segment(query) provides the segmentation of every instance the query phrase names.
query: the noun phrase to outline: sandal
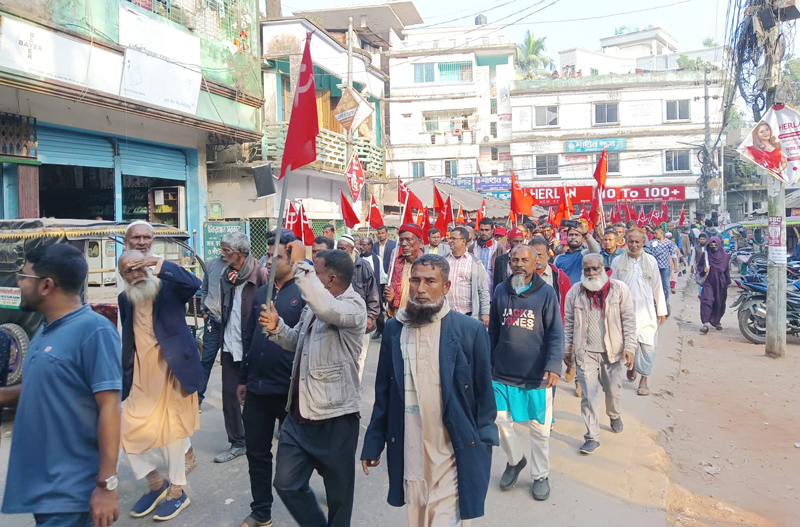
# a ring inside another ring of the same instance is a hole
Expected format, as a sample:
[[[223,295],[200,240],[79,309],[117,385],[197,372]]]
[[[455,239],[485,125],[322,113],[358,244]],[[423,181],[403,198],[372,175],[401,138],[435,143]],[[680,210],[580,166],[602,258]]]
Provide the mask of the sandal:
[[[719,324],[715,326],[715,329],[720,331],[724,328],[720,325],[722,324]]]
[[[271,527],[273,524],[272,520],[265,522],[259,522],[252,517],[253,516],[249,516],[242,522],[242,527]]]
[[[566,370],[564,377],[564,381],[567,382],[572,382],[572,381],[575,377],[576,372],[576,368],[573,366],[569,366]]]
[[[709,327],[706,325],[705,325],[699,329],[702,334],[707,334],[709,330]]]
[[[637,374],[635,370],[628,370],[626,374],[627,374],[627,379],[632,382],[636,380],[637,376]]]
[[[650,392],[648,387],[639,387],[637,391],[637,395],[640,396],[649,396]]]

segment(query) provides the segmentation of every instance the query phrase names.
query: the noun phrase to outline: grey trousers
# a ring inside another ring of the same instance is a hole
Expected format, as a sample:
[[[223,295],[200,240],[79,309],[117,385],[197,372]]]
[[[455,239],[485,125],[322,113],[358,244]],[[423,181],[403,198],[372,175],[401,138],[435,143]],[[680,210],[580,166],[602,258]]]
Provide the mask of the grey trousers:
[[[600,430],[599,423],[599,397],[601,388],[605,394],[606,414],[612,419],[619,418],[621,410],[621,403],[622,385],[625,374],[625,368],[623,360],[611,364],[606,353],[590,352],[583,352],[583,363],[577,365],[577,379],[582,389],[581,404],[581,414],[587,429],[584,439],[599,441]]]

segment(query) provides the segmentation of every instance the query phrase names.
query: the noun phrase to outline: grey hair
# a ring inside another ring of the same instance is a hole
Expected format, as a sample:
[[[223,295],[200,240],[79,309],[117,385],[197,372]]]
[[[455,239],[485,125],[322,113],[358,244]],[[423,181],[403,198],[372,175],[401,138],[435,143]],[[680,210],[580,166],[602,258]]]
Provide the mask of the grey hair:
[[[233,251],[241,252],[246,256],[250,255],[251,247],[250,240],[246,234],[242,232],[232,232],[223,236],[222,243],[228,244]]]
[[[439,269],[444,283],[449,280],[450,265],[447,260],[441,256],[429,254],[426,254],[416,259],[412,265],[412,272],[415,267],[427,265],[434,269]]]
[[[129,231],[132,227],[140,225],[144,225],[150,228],[151,232],[155,233],[154,232],[154,229],[152,225],[148,222],[143,220],[137,220],[132,222],[131,222],[126,226],[125,235],[127,237]]]
[[[589,253],[583,256],[583,258],[584,262],[586,259],[592,258],[598,260],[600,264],[604,267],[604,263],[603,259],[601,255],[597,253]]]
[[[128,257],[130,256],[137,255],[142,256],[142,254],[139,250],[133,249],[127,249],[123,251],[118,260],[118,264]]]

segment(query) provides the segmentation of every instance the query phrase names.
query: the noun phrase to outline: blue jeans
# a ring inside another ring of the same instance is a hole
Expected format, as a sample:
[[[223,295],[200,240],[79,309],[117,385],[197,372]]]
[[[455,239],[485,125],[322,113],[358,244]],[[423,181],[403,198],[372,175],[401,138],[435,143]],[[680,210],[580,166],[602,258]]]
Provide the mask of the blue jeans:
[[[92,527],[92,517],[88,511],[83,513],[62,513],[40,514],[33,514],[37,527]]]
[[[201,362],[202,366],[203,378],[200,387],[198,391],[200,402],[204,399],[204,395],[206,390],[211,371],[220,348],[221,338],[221,324],[210,314],[205,320],[205,327],[203,335],[203,353]]]
[[[668,305],[670,298],[670,280],[671,270],[668,266],[667,268],[661,268],[659,269],[666,302]]]

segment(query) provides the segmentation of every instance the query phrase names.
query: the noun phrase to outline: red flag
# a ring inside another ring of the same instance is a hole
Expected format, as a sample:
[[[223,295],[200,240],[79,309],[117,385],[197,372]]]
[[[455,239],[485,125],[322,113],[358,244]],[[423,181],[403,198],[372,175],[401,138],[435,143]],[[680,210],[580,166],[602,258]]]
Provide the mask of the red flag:
[[[469,223],[471,222],[471,218],[468,212],[466,210],[464,213],[465,221],[465,223]]]
[[[445,206],[443,211],[439,215],[436,221],[434,226],[438,229],[443,233],[447,233],[447,227],[454,222],[452,206],[451,202],[451,198],[449,195],[445,202]]]
[[[299,73],[290,121],[284,146],[279,179],[283,178],[289,171],[295,170],[316,160],[316,137],[319,132],[317,110],[315,81],[310,53],[310,44],[311,34],[308,32]]]
[[[354,153],[347,170],[347,178],[353,200],[353,203],[357,202],[360,195],[360,193],[365,181],[365,177],[362,165],[356,153]]]
[[[352,228],[360,222],[359,218],[345,196],[342,190],[340,189],[341,204],[342,214],[345,224],[348,228]]]
[[[415,221],[416,225],[420,226],[421,227],[423,223],[423,209],[422,209],[418,211],[417,217]]]
[[[298,239],[302,239],[302,227],[299,215],[293,204],[289,201],[284,222],[283,228],[291,230]]]
[[[406,204],[414,209],[422,209],[423,205],[422,201],[412,192],[409,189],[405,183],[398,179],[398,202]]]
[[[519,214],[532,215],[533,197],[529,195],[525,195],[518,182],[514,173],[512,171],[511,178],[511,203],[510,205],[511,211]]]
[[[408,224],[416,224],[412,211],[411,207],[408,202],[408,193],[406,196],[406,201],[404,205],[402,218],[401,221],[401,225]]]
[[[567,189],[564,187],[562,187],[563,196],[563,200],[559,203],[554,222],[556,223],[555,227],[560,227],[562,220],[567,219],[571,219],[574,209],[570,198]]]
[[[683,204],[680,211],[679,227],[680,226],[684,226],[685,222],[685,212]]]
[[[480,209],[477,211],[476,216],[476,220],[475,218],[476,225],[478,225],[482,219],[486,217],[486,203],[484,198],[482,202]]]
[[[662,208],[660,218],[660,223],[670,222],[670,216],[669,209],[668,205],[666,201],[662,201]]]
[[[420,226],[422,230],[423,236],[423,243],[427,245],[429,242],[429,230],[431,229],[431,225],[429,215],[429,211],[427,206],[424,206],[423,209],[422,223]]]
[[[598,161],[594,173],[594,178],[598,184],[598,188],[601,190],[605,189],[608,163],[607,160],[607,151],[605,147]]]
[[[444,210],[445,206],[445,201],[442,197],[437,188],[434,181],[434,210],[436,214],[442,214]]]
[[[512,227],[516,227],[517,225],[517,215],[512,211],[511,210],[509,217],[509,223]]]
[[[466,223],[463,209],[461,205],[459,205],[457,217],[456,216],[455,222],[464,224]]]
[[[619,208],[619,203],[616,207],[612,208],[611,213],[611,223],[615,223],[614,224],[623,222],[622,221],[622,217]]]
[[[637,222],[640,216],[636,213],[635,207],[633,206],[628,202],[626,202],[627,215],[627,219],[628,221],[632,220]]]
[[[372,196],[371,199],[370,211],[369,214],[368,219],[370,227],[377,229],[385,224],[384,223],[381,214],[374,196]]]
[[[591,211],[589,215],[589,226],[590,230],[595,228],[598,225],[603,225],[604,221],[603,211],[602,196],[599,187],[595,190],[591,207]]]
[[[554,225],[555,217],[556,217],[555,210],[553,207],[548,207],[548,216],[547,221],[551,226]]]
[[[641,204],[640,210],[637,216],[637,226],[641,228],[648,224],[648,219],[645,213],[643,204],[642,206]]]
[[[586,220],[587,224],[590,224],[590,217],[589,212],[588,205],[583,205],[579,218],[582,219]],[[591,229],[591,224],[590,227]]]
[[[305,246],[309,246],[313,245],[315,237],[311,224],[304,210],[302,204],[298,204],[298,214],[300,217],[302,225],[302,236],[301,238]]]

